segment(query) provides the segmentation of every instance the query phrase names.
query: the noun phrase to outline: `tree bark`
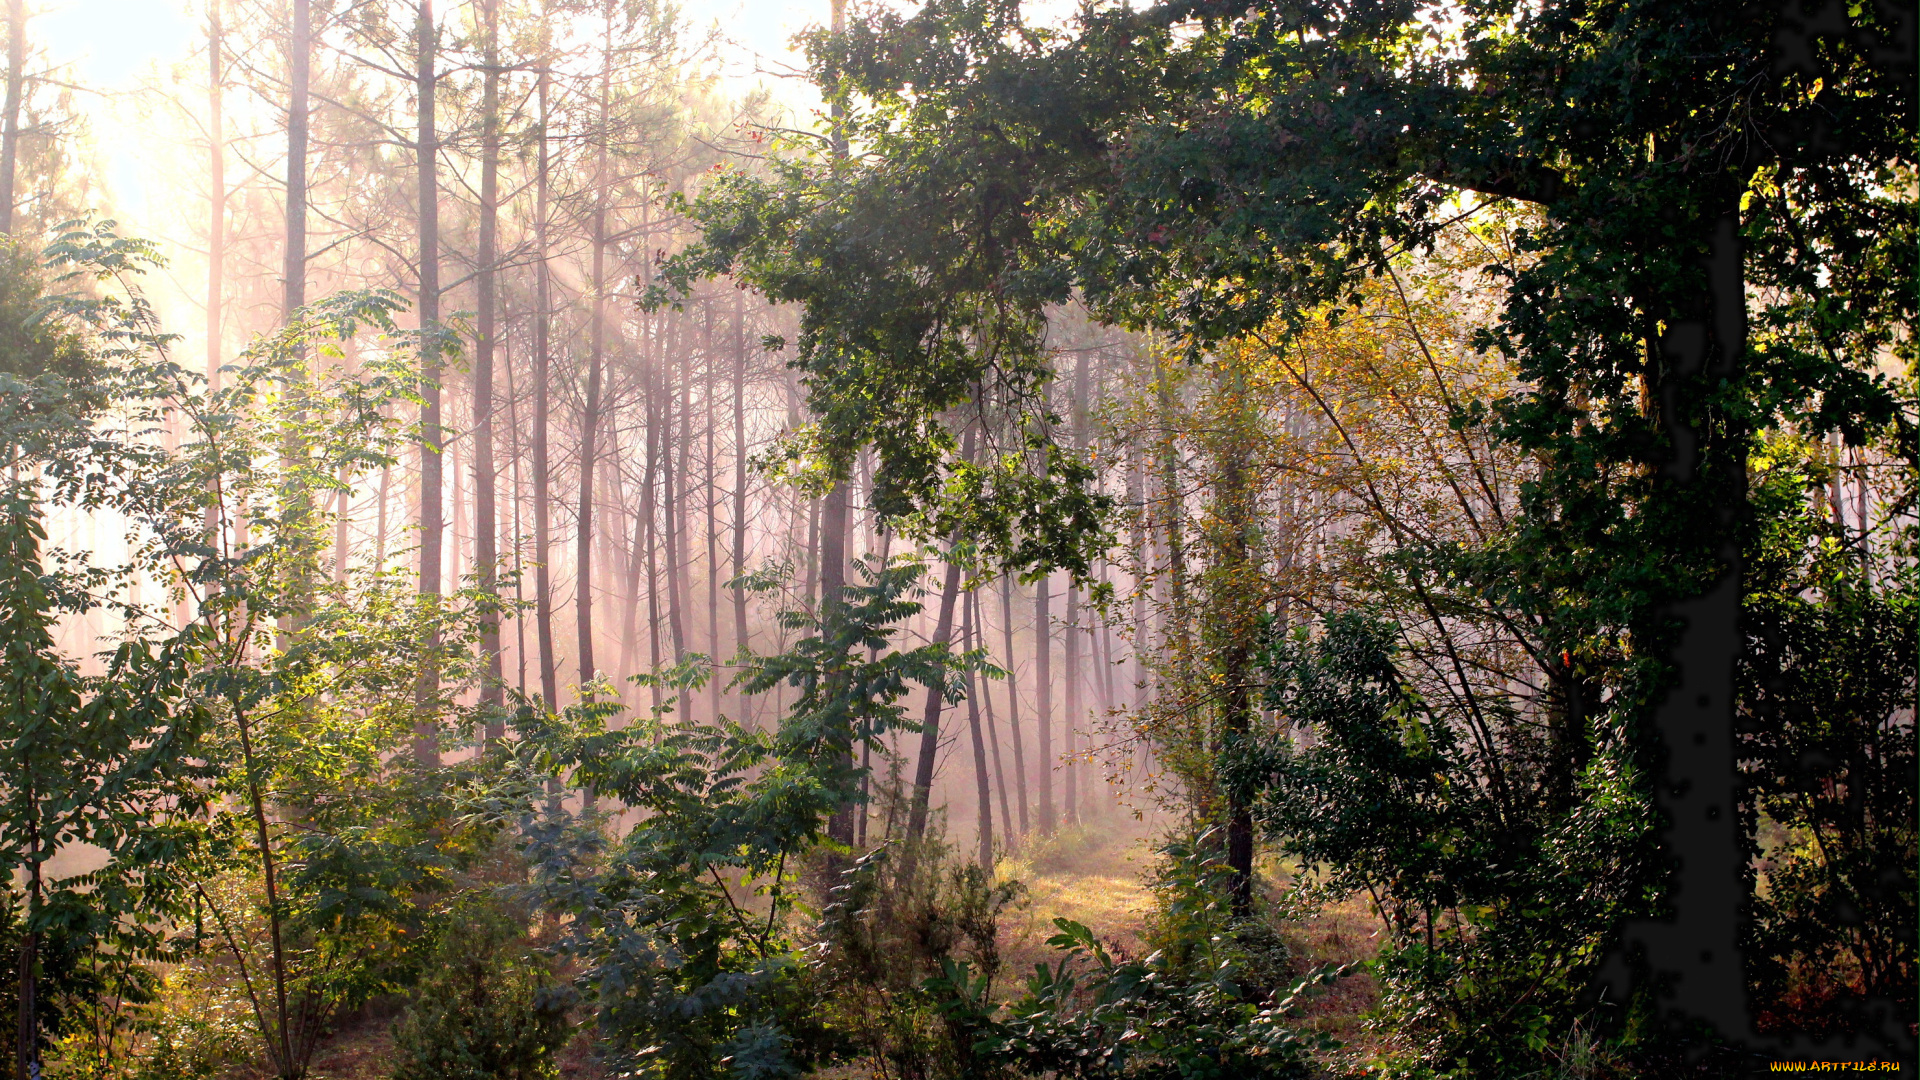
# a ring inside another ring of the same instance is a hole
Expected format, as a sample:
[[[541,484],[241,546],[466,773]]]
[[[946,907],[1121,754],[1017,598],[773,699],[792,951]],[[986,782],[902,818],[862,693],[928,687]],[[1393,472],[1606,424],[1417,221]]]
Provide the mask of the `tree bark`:
[[[719,591],[720,576],[718,547],[714,393],[717,384],[713,343],[713,304],[711,299],[704,305],[703,354],[704,461],[705,527],[708,589],[707,618],[709,663],[715,665],[720,662]],[[710,686],[710,710],[712,718],[717,721],[721,708],[721,681],[715,669]]]
[[[222,0],[208,0],[209,215],[208,238],[208,273],[206,297],[206,382],[210,393],[220,390],[223,325],[226,191],[224,173],[223,73],[224,63],[224,38]],[[207,544],[217,549],[220,526],[218,503],[210,500],[203,524]],[[0,198],[0,204],[11,207],[11,164],[4,167],[9,194]]]
[[[21,934],[18,948],[17,1003],[16,1077],[25,1080],[32,1075],[38,1049],[37,984],[39,931],[31,927],[30,919],[38,914],[41,896],[42,868],[39,844],[39,833],[37,829],[28,837],[28,886],[23,923],[28,924]],[[37,806],[39,801],[37,792],[30,779],[23,793],[26,801]]]
[[[685,568],[683,536],[685,531],[684,486],[686,440],[684,418],[675,418],[680,406],[680,388],[675,385],[674,364],[670,353],[663,362],[665,383],[662,389],[663,417],[662,498],[664,514],[668,624],[675,664],[685,661],[687,640],[683,575]]]
[[[924,836],[939,746],[939,721],[944,698],[939,688],[929,688],[923,716],[913,792],[906,837],[909,842],[918,841]],[[937,618],[930,643],[938,645],[948,644],[952,638],[955,604],[959,590],[961,568],[957,558],[950,556],[946,569]]]
[[[1051,647],[1050,574],[1045,574],[1035,584],[1035,622],[1034,629],[1035,671],[1037,707],[1036,712],[1038,828],[1041,836],[1050,836],[1056,831],[1056,817],[1053,796],[1053,773],[1055,766],[1052,740]]]
[[[1023,837],[1031,832],[1029,808],[1029,778],[1025,760],[1023,740],[1018,719],[1018,674],[1015,660],[1013,607],[1012,600],[1013,583],[1010,575],[1003,575],[1001,580],[1005,649],[1005,662],[1008,672],[1008,692],[1009,726],[1014,767],[1019,829]]]
[[[603,63],[598,94],[591,246],[591,290],[588,369],[581,419],[578,510],[576,520],[576,625],[579,677],[583,687],[595,677],[592,611],[592,552],[594,495],[593,486],[605,340],[605,260],[607,243],[608,155],[611,66],[612,8],[604,7]]]
[[[990,875],[994,865],[994,841],[993,818],[986,748],[982,730],[979,701],[975,691],[976,673],[970,667],[965,674],[969,726],[973,753],[977,803],[977,825],[980,866]],[[967,593],[963,615],[962,641],[964,650],[970,651],[974,646],[975,622],[974,613],[976,606],[972,590]]]
[[[1076,730],[1081,711],[1080,660],[1081,637],[1079,591],[1070,578],[1066,590],[1066,606],[1063,642],[1065,677],[1062,735],[1062,818],[1070,826],[1079,822],[1079,800],[1076,737]]]
[[[437,131],[435,118],[437,35],[431,0],[419,0],[416,25],[416,119],[417,215],[419,254],[418,318],[422,349],[422,382],[419,591],[437,611],[442,585],[443,495],[441,406],[438,301]],[[437,725],[438,667],[434,655],[441,643],[437,630],[429,634],[428,653],[416,692],[417,717],[413,751],[420,763],[436,767],[440,760],[436,734]]]
[[[499,131],[498,0],[482,0],[483,46],[482,142],[475,357],[472,369],[475,555],[481,592],[489,599],[497,593],[497,537],[495,472],[492,435],[494,362],[495,358]],[[481,617],[481,646],[487,667],[480,691],[481,704],[494,710],[487,719],[486,738],[493,744],[505,738],[504,686],[498,613],[484,610]]]
[[[733,394],[734,465],[732,569],[736,579],[747,574],[748,456],[744,396],[747,354],[744,332],[743,299],[736,289],[733,317],[734,349]],[[750,641],[747,620],[747,595],[744,585],[735,585],[732,591],[737,652],[743,654],[749,649]]]
[[[1000,828],[1004,837],[1012,822],[1007,787],[1007,780],[990,690],[991,680],[980,679],[980,699],[992,759],[993,786],[998,798]],[[977,592],[969,592],[970,617],[982,641],[987,633],[982,607]]]
[[[554,649],[551,570],[551,479],[548,448],[550,365],[549,321],[551,309],[548,230],[550,175],[548,132],[551,75],[543,60],[537,83],[539,126],[537,141],[535,232],[535,307],[533,329],[534,373],[534,411],[531,441],[534,500],[536,575],[535,601],[541,689],[547,711],[557,711],[557,667]]]
[[[0,129],[0,233],[14,234],[15,182],[18,161],[19,119],[23,103],[26,30],[25,0],[8,0],[8,64],[4,108],[4,125]]]

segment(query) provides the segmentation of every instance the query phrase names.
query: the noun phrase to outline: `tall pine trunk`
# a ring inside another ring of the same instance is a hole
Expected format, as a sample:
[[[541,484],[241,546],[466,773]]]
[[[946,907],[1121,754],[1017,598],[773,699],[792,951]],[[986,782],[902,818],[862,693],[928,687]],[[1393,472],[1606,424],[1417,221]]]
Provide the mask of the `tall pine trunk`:
[[[421,474],[419,516],[420,540],[419,591],[436,610],[442,587],[442,553],[444,522],[442,452],[439,328],[436,95],[437,33],[431,0],[420,0],[417,11],[415,70],[417,113],[416,154],[416,185],[419,256],[418,315],[422,349]],[[420,763],[437,767],[440,758],[437,740],[438,652],[441,637],[436,630],[429,634],[426,657],[416,691],[417,716],[413,750]]]
[[[557,667],[554,647],[551,570],[551,478],[548,447],[550,370],[551,366],[549,332],[551,305],[548,231],[550,172],[548,130],[551,75],[543,60],[537,86],[539,129],[537,136],[535,234],[535,307],[533,327],[533,377],[534,411],[531,440],[534,497],[536,592],[535,602],[541,690],[546,710],[557,710]]]
[[[1050,573],[1042,576],[1035,584],[1034,631],[1036,699],[1036,748],[1038,827],[1042,836],[1051,836],[1056,830],[1056,821],[1053,794],[1053,773],[1055,764],[1052,741],[1051,646]]]
[[[497,592],[497,537],[495,471],[492,434],[496,315],[496,244],[498,210],[499,106],[499,71],[497,49],[498,0],[482,0],[483,30],[482,158],[481,162],[475,357],[472,367],[475,555],[481,592],[490,598]],[[504,686],[498,613],[482,611],[481,647],[486,656],[486,671],[480,693],[481,704],[492,709],[487,718],[486,737],[492,743],[505,738]]]
[[[1015,659],[1015,645],[1012,595],[1013,583],[1011,575],[1004,575],[1001,580],[1005,649],[1005,662],[1008,672],[1008,722],[1014,768],[1019,830],[1023,837],[1031,832],[1029,805],[1029,775],[1026,763],[1018,710],[1018,674]]]
[[[15,181],[18,163],[19,121],[23,103],[26,32],[25,0],[8,0],[8,63],[3,123],[0,127],[0,233],[14,234]]]
[[[1013,819],[1010,811],[1007,779],[990,688],[992,680],[980,679],[981,704],[992,758],[993,785],[998,797],[1000,829],[1010,847],[1012,838],[1006,835]],[[977,592],[970,592],[971,618],[981,641],[987,632],[983,609]]]
[[[980,867],[990,874],[994,865],[994,831],[987,756],[977,693],[975,672],[969,667],[965,675],[969,727],[973,754],[977,804],[977,827]],[[973,592],[968,590],[963,611],[962,648],[968,651],[973,650],[976,625],[974,613],[977,606]]]
[[[731,568],[736,579],[745,575],[747,554],[748,455],[744,395],[747,355],[744,331],[743,298],[736,290],[733,317],[734,355],[733,384],[732,388],[734,477]],[[736,651],[744,655],[750,644],[747,616],[747,596],[744,584],[737,584],[731,589],[735,624]]]
[[[222,0],[208,0],[209,215],[208,234],[208,273],[206,295],[206,369],[207,385],[210,392],[219,390],[223,332],[224,270],[227,195],[225,183],[223,102],[224,34]],[[203,524],[206,541],[210,548],[219,549],[220,512],[216,501],[210,500]]]

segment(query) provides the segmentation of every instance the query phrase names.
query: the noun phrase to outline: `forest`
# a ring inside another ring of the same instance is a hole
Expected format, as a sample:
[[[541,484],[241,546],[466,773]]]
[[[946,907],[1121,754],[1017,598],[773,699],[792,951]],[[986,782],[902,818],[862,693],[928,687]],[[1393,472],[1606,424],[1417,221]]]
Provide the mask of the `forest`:
[[[1911,0],[1180,0],[671,6],[659,0],[147,0],[191,33],[112,90],[63,61],[55,16],[85,4],[101,41],[139,32],[95,0],[7,0],[0,134],[0,549],[0,991],[18,1080],[641,1078],[1643,1080],[1915,1066],[1920,575],[1915,8]],[[724,59],[778,16],[805,28],[752,78]]]

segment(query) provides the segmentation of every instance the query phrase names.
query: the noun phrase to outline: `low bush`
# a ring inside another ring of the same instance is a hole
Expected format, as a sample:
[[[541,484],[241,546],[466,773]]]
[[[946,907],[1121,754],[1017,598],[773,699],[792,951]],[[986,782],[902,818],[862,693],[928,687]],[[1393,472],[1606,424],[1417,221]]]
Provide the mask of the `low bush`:
[[[460,904],[441,921],[429,963],[408,1008],[394,1028],[394,1080],[545,1080],[556,1075],[555,1054],[568,1042],[573,1028],[568,1015],[576,995],[556,980],[547,961],[530,950],[519,927],[501,909],[478,899]]]

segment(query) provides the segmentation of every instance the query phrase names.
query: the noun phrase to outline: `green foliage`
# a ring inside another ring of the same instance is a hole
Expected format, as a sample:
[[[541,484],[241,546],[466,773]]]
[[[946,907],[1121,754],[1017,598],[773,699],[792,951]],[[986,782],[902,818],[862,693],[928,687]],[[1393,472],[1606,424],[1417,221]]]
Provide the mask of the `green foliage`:
[[[1273,920],[1293,915],[1293,911],[1257,910],[1249,916],[1235,916],[1231,904],[1233,873],[1224,858],[1225,828],[1215,825],[1168,837],[1161,845],[1149,884],[1155,903],[1143,936],[1146,946],[1161,956],[1169,974],[1204,980],[1224,963],[1233,965],[1238,983],[1253,1000],[1260,1000],[1290,982],[1291,955],[1273,927]]]
[[[1203,1080],[1309,1077],[1308,1052],[1331,1044],[1299,1036],[1285,1021],[1313,988],[1346,974],[1348,969],[1325,967],[1292,984],[1285,993],[1262,999],[1247,993],[1232,962],[1226,960],[1192,978],[1177,971],[1163,952],[1138,960],[1115,958],[1087,927],[1062,917],[1049,944],[1068,953],[1054,965],[1038,964],[1021,997],[1008,1004],[1004,1018],[995,1018],[983,984],[966,965],[949,961],[939,987],[950,995],[956,1022],[975,1036],[974,1055],[985,1064],[1022,1073],[1053,1073],[1061,1076]]]
[[[6,447],[9,459],[16,450],[38,457],[52,453],[82,433],[82,423],[103,403],[105,387],[99,379],[99,365],[79,335],[50,314],[44,273],[33,252],[11,237],[0,244],[0,446]]]
[[[595,1012],[605,1054],[620,1068],[663,1078],[793,1076],[839,1052],[840,1040],[824,1027],[810,971],[796,950],[791,919],[802,897],[794,879],[831,813],[858,794],[859,773],[847,764],[854,741],[909,727],[900,701],[913,681],[953,696],[960,686],[945,646],[890,650],[901,622],[920,608],[907,594],[924,571],[915,563],[859,564],[864,578],[822,620],[802,612],[784,615],[788,627],[812,632],[780,656],[757,659],[744,677],[750,690],[785,681],[800,691],[790,714],[773,730],[751,731],[724,717],[712,724],[668,723],[677,695],[699,689],[708,677],[703,657],[657,676],[677,692],[660,713],[616,731],[607,722],[619,710],[596,688],[559,718],[522,712],[521,780],[489,794],[480,812],[493,820],[517,819],[540,906],[568,918],[558,948],[583,964],[575,985]],[[573,782],[638,811],[639,822],[610,844],[602,820],[552,806],[538,813],[541,791],[529,778],[570,770]]]
[[[568,1012],[574,995],[555,980],[545,961],[527,951],[523,925],[516,925],[514,914],[484,900],[471,898],[442,913],[432,931],[435,941],[407,1012],[394,1028],[394,1080],[543,1080],[558,1075],[554,1057],[572,1035]]]
[[[1025,890],[1016,882],[995,881],[977,863],[947,863],[936,841],[921,840],[922,851],[902,857],[903,844],[890,844],[867,852],[841,873],[812,936],[812,979],[823,996],[822,1017],[885,1074],[905,1078],[967,1078],[987,1076],[994,1066],[974,1053],[973,1033],[959,1023],[949,996],[959,990],[973,1001],[990,1001],[1001,962],[998,950],[998,918]],[[948,980],[962,970],[969,981],[962,987]]]
[[[1329,888],[1369,894],[1388,926],[1390,939],[1374,967],[1385,989],[1382,1022],[1431,1062],[1455,1063],[1477,1075],[1503,1075],[1538,1067],[1552,1039],[1589,1013],[1582,997],[1621,917],[1649,915],[1658,893],[1649,869],[1652,811],[1619,718],[1600,713],[1587,718],[1593,753],[1568,800],[1539,799],[1518,816],[1495,803],[1475,751],[1409,684],[1394,662],[1396,629],[1355,612],[1329,617],[1318,640],[1299,634],[1272,642],[1268,658],[1269,705],[1315,736],[1311,749],[1274,734],[1226,746],[1220,768],[1226,783],[1240,786],[1275,844],[1306,866],[1323,867]],[[1616,1012],[1597,1017],[1603,1038],[1620,1038],[1628,1018]]]
[[[55,976],[44,993],[54,1004],[46,1024],[35,1022],[36,1037],[49,1039],[98,1009],[102,996],[143,992],[141,962],[168,958],[173,944],[169,920],[184,911],[186,858],[192,848],[190,819],[203,808],[201,746],[208,715],[185,691],[194,659],[189,640],[126,641],[111,652],[102,676],[82,677],[52,646],[53,596],[42,574],[40,545],[45,536],[36,506],[16,489],[0,507],[0,747],[8,780],[0,805],[0,854],[25,892],[6,914],[19,922],[14,948],[27,951],[31,977],[43,971]],[[51,879],[45,865],[64,847],[84,842],[103,851],[103,866],[88,872]]]
[[[1871,1021],[1860,1012],[1867,999],[1889,1000],[1902,1016],[1913,1011],[1915,978],[1915,735],[1912,721],[1920,626],[1920,580],[1910,559],[1876,568],[1877,581],[1839,528],[1820,509],[1830,471],[1805,443],[1782,439],[1768,444],[1753,462],[1755,529],[1743,625],[1750,642],[1739,671],[1740,743],[1751,854],[1762,860],[1746,938],[1750,979],[1770,1024],[1833,1032]]]

